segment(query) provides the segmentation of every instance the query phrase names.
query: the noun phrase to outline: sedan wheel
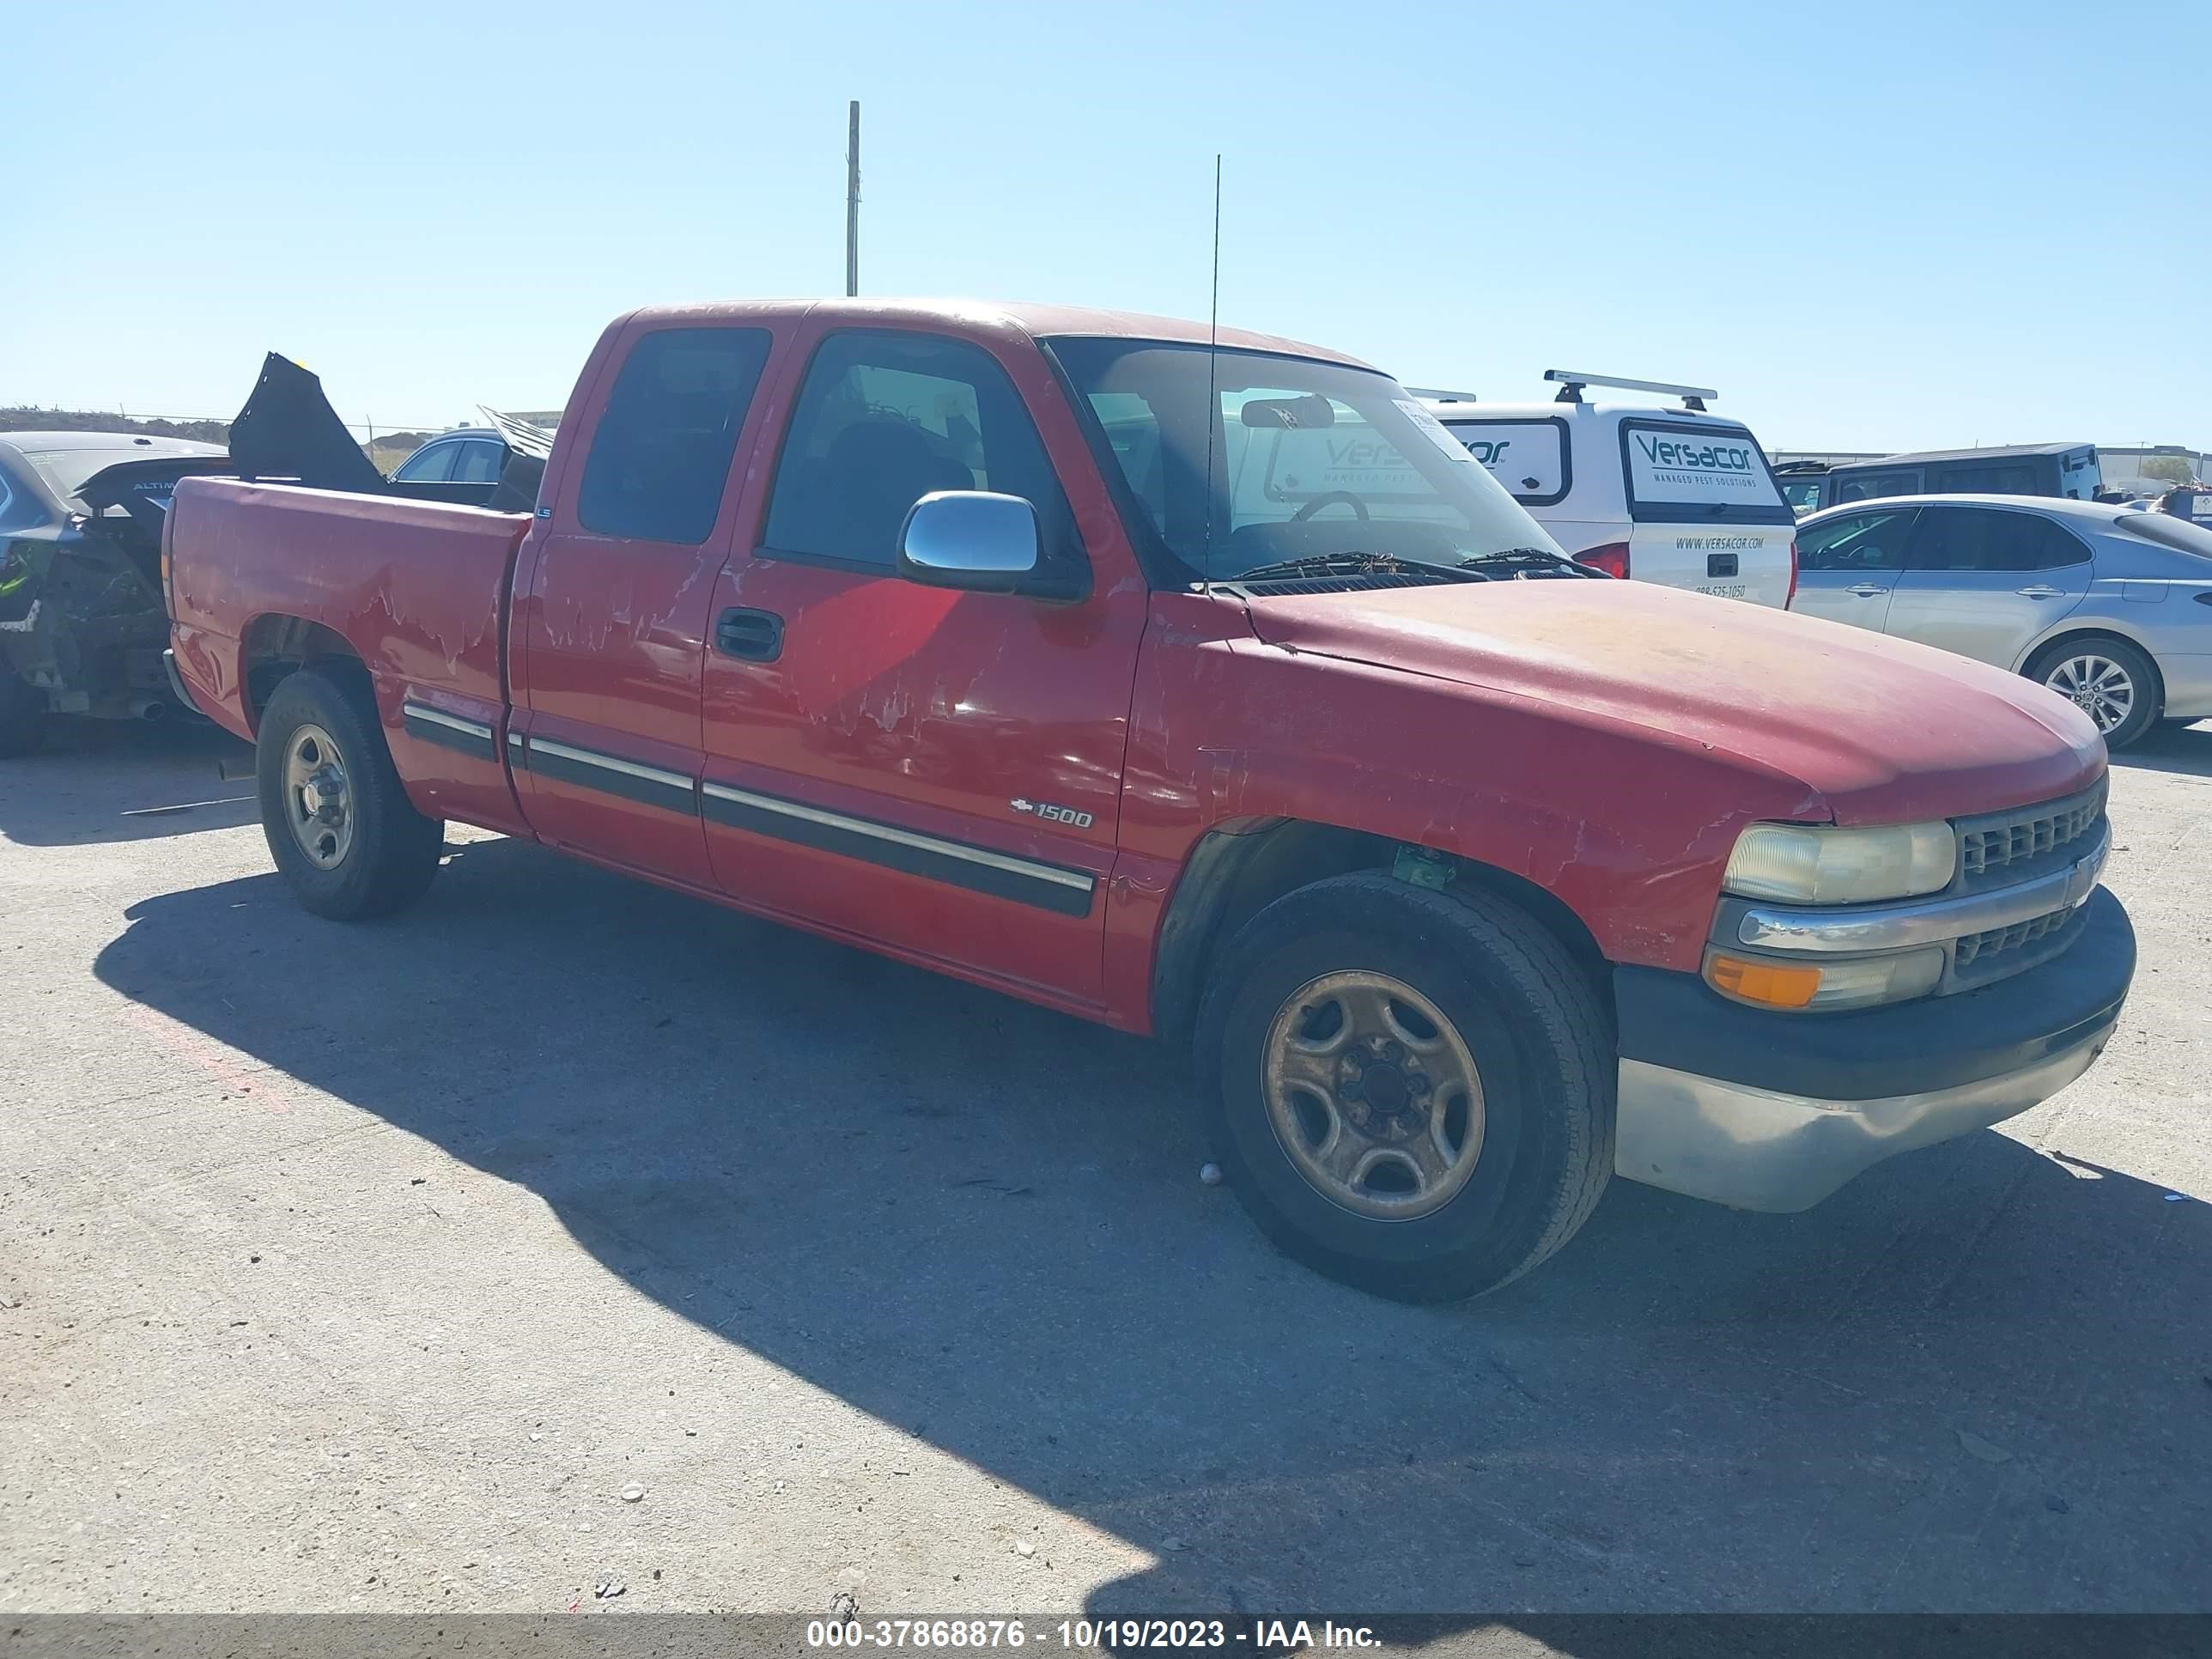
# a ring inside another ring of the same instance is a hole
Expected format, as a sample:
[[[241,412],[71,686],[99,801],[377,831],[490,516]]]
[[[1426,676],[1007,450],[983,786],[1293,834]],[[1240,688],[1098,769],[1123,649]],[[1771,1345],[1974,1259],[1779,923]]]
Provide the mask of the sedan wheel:
[[[2131,643],[2108,636],[2080,636],[2048,646],[2025,666],[2025,675],[2075,703],[2091,720],[2111,750],[2122,750],[2149,731],[2160,714],[2162,690],[2157,670],[2149,658]]]
[[[2139,693],[2136,682],[2125,666],[2094,651],[2064,657],[2051,669],[2045,683],[2051,690],[2069,698],[2090,716],[2100,732],[2108,735],[2127,722],[2136,708]]]

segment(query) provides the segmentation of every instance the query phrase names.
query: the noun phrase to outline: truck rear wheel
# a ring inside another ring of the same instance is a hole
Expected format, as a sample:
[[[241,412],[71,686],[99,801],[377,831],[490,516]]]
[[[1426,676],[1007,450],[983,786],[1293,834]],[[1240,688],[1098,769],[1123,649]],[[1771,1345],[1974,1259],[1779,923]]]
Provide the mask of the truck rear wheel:
[[[1592,1212],[1613,1170],[1616,1062],[1610,1018],[1595,988],[1555,938],[1523,913],[1484,893],[1445,894],[1370,872],[1328,879],[1291,892],[1259,913],[1227,946],[1200,1016],[1199,1053],[1210,1128],[1219,1161],[1247,1211],[1279,1249],[1323,1273],[1395,1300],[1437,1303],[1476,1296],[1507,1284],[1564,1246]]]
[[[434,877],[442,849],[443,823],[416,812],[407,799],[376,719],[373,697],[365,684],[305,668],[283,679],[268,701],[258,732],[258,790],[264,834],[274,860],[301,906],[314,914],[343,921],[396,912],[420,896]]]
[[[46,695],[0,661],[0,757],[21,757],[35,752],[44,742],[47,717]]]

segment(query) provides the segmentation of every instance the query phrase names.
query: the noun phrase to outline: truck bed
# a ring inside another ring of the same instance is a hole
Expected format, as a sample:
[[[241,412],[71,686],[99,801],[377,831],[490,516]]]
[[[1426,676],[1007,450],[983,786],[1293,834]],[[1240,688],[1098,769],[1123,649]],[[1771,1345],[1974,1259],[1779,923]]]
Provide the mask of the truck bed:
[[[196,477],[179,483],[165,540],[177,672],[202,711],[241,737],[252,738],[258,714],[257,666],[313,657],[318,628],[338,635],[368,668],[387,731],[404,730],[403,704],[413,702],[499,730],[506,711],[500,642],[507,592],[529,514],[283,485]]]

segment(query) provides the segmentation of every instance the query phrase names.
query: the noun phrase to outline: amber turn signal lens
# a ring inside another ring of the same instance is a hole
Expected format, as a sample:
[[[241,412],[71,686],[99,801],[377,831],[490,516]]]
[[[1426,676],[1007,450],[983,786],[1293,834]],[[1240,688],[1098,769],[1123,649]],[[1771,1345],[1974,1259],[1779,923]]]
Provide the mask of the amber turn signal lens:
[[[1800,1009],[1808,1006],[1822,985],[1823,973],[1819,967],[1789,965],[1715,955],[1708,960],[1707,971],[1708,981],[1718,990],[1747,1001],[1782,1008]]]

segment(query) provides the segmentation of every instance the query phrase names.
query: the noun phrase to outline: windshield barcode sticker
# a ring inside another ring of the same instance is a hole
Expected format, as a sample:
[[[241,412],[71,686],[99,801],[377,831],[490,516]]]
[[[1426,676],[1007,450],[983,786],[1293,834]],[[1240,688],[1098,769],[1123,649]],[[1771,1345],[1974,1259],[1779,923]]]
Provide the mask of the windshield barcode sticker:
[[[1405,414],[1415,427],[1447,458],[1457,461],[1472,463],[1474,459],[1467,448],[1456,439],[1419,402],[1407,398],[1394,399],[1395,406]]]

